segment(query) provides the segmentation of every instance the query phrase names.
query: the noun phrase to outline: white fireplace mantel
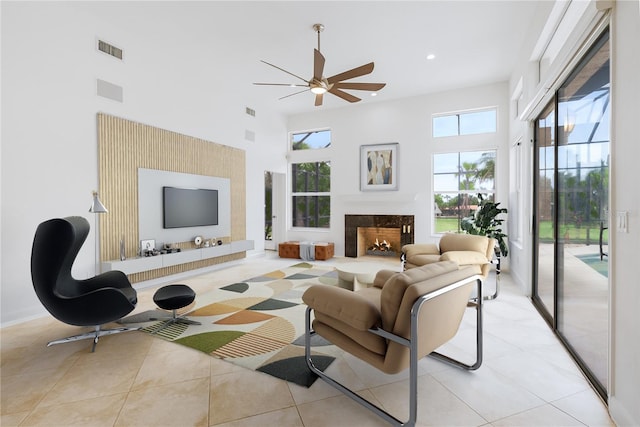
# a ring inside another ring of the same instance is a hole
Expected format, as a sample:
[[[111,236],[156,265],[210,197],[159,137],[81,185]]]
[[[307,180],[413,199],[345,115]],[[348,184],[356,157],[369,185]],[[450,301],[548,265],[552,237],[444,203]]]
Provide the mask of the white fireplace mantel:
[[[377,203],[380,202],[409,203],[413,203],[419,199],[418,193],[403,193],[388,191],[378,191],[374,192],[362,192],[350,194],[340,194],[333,197],[345,204]]]

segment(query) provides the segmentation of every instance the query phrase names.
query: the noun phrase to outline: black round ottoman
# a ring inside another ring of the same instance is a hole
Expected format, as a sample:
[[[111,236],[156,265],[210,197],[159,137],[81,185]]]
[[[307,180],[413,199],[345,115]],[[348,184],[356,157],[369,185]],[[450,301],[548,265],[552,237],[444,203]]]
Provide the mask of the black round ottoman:
[[[152,332],[156,333],[164,329],[170,325],[178,323],[185,324],[199,325],[202,323],[188,319],[183,316],[177,316],[176,311],[187,306],[195,300],[196,293],[188,286],[183,284],[171,284],[163,287],[157,290],[153,297],[153,301],[159,308],[172,311],[172,316],[167,318],[159,318],[156,320],[165,320],[161,325]]]

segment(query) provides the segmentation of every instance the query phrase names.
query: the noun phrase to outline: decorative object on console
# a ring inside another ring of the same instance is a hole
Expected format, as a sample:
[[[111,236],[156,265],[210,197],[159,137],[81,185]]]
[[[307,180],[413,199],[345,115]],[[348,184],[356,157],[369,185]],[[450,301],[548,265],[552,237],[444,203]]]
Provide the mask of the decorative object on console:
[[[99,229],[97,221],[97,214],[94,218],[95,240],[95,268],[94,272],[97,274],[102,272],[99,254],[100,254],[99,241],[98,235],[99,233]],[[98,192],[94,190],[92,193],[93,199],[92,203],[88,211],[95,214],[109,213],[107,209],[100,200],[99,197]]]
[[[155,240],[153,239],[149,239],[145,240],[141,240],[140,243],[140,255],[143,256],[150,256],[154,255],[155,249]]]
[[[397,163],[398,147],[399,143],[388,143],[390,144],[362,145],[360,148],[360,187],[361,191],[393,191],[398,190],[398,168]]]
[[[120,242],[119,249],[120,247],[120,260],[123,261],[126,259],[125,242],[125,237],[123,234],[120,240]]]
[[[202,245],[203,241],[203,240],[202,236],[196,236],[194,239],[194,243],[196,247],[200,247]]]

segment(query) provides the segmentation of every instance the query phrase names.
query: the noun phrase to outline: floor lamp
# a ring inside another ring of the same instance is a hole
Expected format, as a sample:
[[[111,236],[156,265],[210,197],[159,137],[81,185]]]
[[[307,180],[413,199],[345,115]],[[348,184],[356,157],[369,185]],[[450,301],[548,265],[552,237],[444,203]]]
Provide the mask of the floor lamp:
[[[94,269],[96,275],[102,272],[101,269],[101,265],[99,257],[100,250],[98,244],[99,240],[98,239],[99,229],[97,221],[97,214],[109,213],[108,212],[107,208],[103,205],[98,196],[98,192],[94,190],[92,193],[93,197],[93,200],[89,210],[89,212],[96,214],[94,218],[95,250],[95,271]]]

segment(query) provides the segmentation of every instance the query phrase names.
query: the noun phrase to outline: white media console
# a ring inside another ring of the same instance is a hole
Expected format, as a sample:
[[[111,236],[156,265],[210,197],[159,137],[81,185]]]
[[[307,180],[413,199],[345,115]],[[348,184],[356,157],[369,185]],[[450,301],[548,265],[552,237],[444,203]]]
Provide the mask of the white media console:
[[[123,272],[128,275],[181,264],[229,255],[243,252],[254,249],[254,240],[241,240],[225,244],[209,247],[184,250],[178,252],[145,257],[139,257],[123,260],[114,260],[103,262],[102,267],[103,272],[114,270],[118,270]]]

